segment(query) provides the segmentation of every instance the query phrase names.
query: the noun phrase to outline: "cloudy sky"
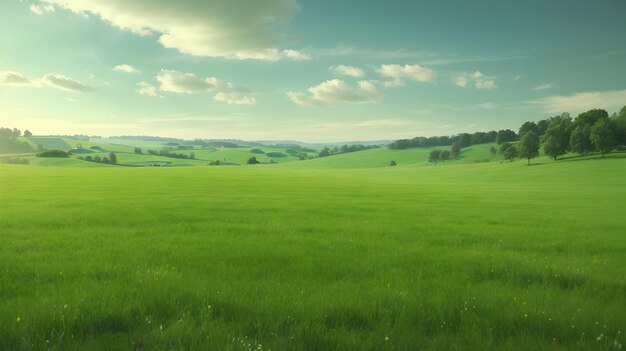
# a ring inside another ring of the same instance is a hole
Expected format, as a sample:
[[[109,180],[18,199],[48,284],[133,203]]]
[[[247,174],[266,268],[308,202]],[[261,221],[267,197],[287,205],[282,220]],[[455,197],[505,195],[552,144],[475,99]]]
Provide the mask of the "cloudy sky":
[[[392,139],[518,127],[525,120],[536,120],[565,111],[575,114],[597,106],[614,112],[626,103],[626,0],[573,1],[569,0],[538,1],[466,0],[433,1],[325,0],[4,0],[0,2],[0,126],[29,129],[38,134],[156,135],[192,138],[282,139],[320,141]]]

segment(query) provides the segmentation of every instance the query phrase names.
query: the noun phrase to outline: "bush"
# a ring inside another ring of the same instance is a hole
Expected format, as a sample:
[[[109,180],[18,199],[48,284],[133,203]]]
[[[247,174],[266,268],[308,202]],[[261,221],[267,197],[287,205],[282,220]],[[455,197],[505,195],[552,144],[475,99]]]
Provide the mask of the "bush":
[[[60,150],[46,150],[41,152],[40,152],[36,155],[39,157],[64,158],[69,157],[70,154],[68,152]]]
[[[392,166],[396,166],[397,164],[395,160],[391,160],[389,165]]]
[[[257,161],[256,157],[252,157],[247,160],[247,164],[257,164],[260,162],[258,161]]]
[[[256,154],[265,154],[265,152],[263,150],[256,148],[255,149],[251,149],[250,152]],[[288,152],[291,150],[286,151]]]
[[[143,153],[141,148],[137,147],[134,148],[134,153],[137,154],[141,154]]]
[[[287,155],[280,152],[269,152],[265,154],[269,157],[286,157]]]
[[[99,146],[93,146],[91,147],[90,148],[90,149],[100,151],[106,151]]]
[[[436,149],[432,150],[431,149],[428,160],[430,162],[435,162],[439,160],[440,159],[441,151],[442,150]]]

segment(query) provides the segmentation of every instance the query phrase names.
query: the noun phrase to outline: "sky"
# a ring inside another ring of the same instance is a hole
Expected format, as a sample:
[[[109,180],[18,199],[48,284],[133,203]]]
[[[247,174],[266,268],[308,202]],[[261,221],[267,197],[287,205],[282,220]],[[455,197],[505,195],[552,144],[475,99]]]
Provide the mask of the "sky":
[[[515,130],[525,121],[535,121],[567,111],[574,115],[593,108],[604,108],[612,114],[626,103],[626,0],[542,0],[512,1],[492,0],[406,1],[340,0],[4,0],[0,2],[0,126],[31,130],[34,134],[153,135],[186,138],[226,138],[252,140],[349,141],[354,140],[384,140],[511,128]]]

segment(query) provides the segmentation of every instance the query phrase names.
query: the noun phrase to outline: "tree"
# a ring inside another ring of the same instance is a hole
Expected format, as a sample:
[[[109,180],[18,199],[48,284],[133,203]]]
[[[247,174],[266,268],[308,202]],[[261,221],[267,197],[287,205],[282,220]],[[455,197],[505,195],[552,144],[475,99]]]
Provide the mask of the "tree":
[[[593,145],[591,141],[591,127],[588,125],[578,125],[572,132],[570,138],[570,146],[571,150],[583,155],[592,150],[593,150]]]
[[[543,136],[548,127],[550,123],[550,119],[545,119],[537,122],[537,133],[539,136]]]
[[[540,143],[539,136],[535,132],[531,131],[527,131],[521,139],[519,147],[519,156],[522,158],[527,158],[528,162],[528,165],[530,165],[530,160],[538,156],[539,155]]]
[[[602,119],[608,118],[609,116],[607,111],[603,109],[593,109],[582,113],[578,115],[574,121],[574,124],[577,126],[589,125],[590,126],[594,125],[596,122]]]
[[[489,152],[490,150],[491,157],[495,157],[496,153],[497,153],[497,149],[496,148],[492,146],[491,148],[490,146]]]
[[[101,161],[103,163],[110,163],[110,161],[107,157],[103,157]]]
[[[31,137],[32,135],[32,133],[27,129],[26,129],[23,134],[26,137]]]
[[[319,157],[323,157],[330,156],[330,149],[327,147],[325,147],[320,151],[319,156]],[[256,161],[256,158],[255,159]]]
[[[392,160],[391,162],[390,160],[390,166],[396,166],[397,165],[396,161]]]
[[[511,129],[507,129],[505,130],[500,130],[497,132],[496,139],[496,143],[499,144],[506,142],[516,141],[517,140],[517,136],[514,131],[510,130]]]
[[[456,158],[457,157],[459,156],[461,152],[461,148],[459,143],[458,141],[454,143],[453,142],[450,152],[451,156]]]
[[[436,149],[432,150],[431,149],[428,160],[430,162],[435,162],[439,160],[440,159],[441,151],[442,150]]]
[[[141,148],[137,147],[134,148],[134,153],[137,154],[141,154],[143,153]]]
[[[606,119],[601,119],[596,122],[591,129],[591,138],[592,142],[596,149],[596,150],[600,151],[603,159],[604,154],[609,152],[615,147],[615,143],[614,136],[609,124]]]
[[[626,145],[626,105],[620,111],[620,112],[610,119],[612,123],[612,128],[615,132],[615,141],[617,145]]]
[[[518,154],[518,150],[514,147],[516,146],[511,146],[507,148],[504,153],[504,157],[505,159],[510,161],[511,162],[516,158]]]
[[[500,147],[499,152],[500,154],[504,155],[505,151],[512,146],[512,144],[508,142],[504,142]]]
[[[260,162],[258,161],[257,161],[256,157],[251,157],[247,160],[247,164],[257,164]]]
[[[109,155],[109,162],[113,164],[117,164],[117,158],[115,153],[114,152],[110,152]]]
[[[99,157],[101,156],[96,156],[92,159],[96,162],[100,162],[103,160]]]
[[[459,139],[458,141],[461,148],[463,148],[468,147],[471,143],[471,135],[467,133],[463,133],[459,135]]]
[[[570,136],[572,128],[572,120],[568,113],[563,113],[562,115],[553,117],[544,135],[544,152],[555,160],[559,156],[564,154],[568,151],[569,147]]]
[[[442,150],[440,154],[440,160],[444,161],[449,159],[451,155],[451,152],[448,150]]]
[[[189,158],[191,159],[195,159],[195,153],[193,152],[191,152]]]
[[[531,131],[537,134],[539,133],[538,125],[534,122],[528,121],[524,123],[523,123],[519,130],[518,135],[520,139],[520,141],[527,132]]]
[[[486,141],[484,141],[485,135],[487,133],[481,132],[476,132],[471,135],[471,145],[480,144]]]

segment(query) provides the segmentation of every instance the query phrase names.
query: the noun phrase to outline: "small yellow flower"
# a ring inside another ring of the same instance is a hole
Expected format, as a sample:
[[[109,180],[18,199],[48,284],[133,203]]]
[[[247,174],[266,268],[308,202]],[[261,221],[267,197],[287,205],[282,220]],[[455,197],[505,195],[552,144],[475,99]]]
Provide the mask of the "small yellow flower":
[[[21,317],[18,316],[16,319],[16,321],[17,323],[21,322]]]
[[[525,313],[524,316],[526,318],[528,318],[528,314]]]

